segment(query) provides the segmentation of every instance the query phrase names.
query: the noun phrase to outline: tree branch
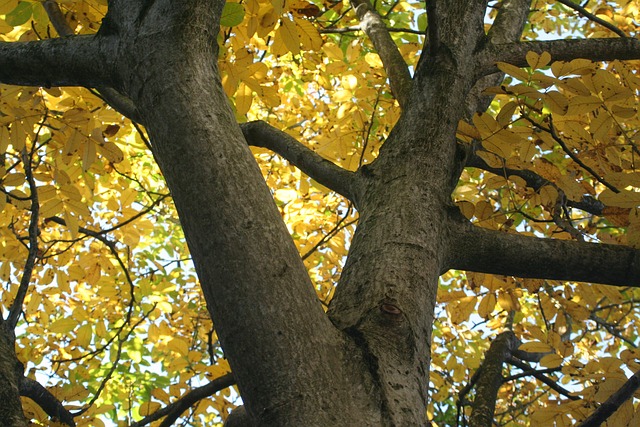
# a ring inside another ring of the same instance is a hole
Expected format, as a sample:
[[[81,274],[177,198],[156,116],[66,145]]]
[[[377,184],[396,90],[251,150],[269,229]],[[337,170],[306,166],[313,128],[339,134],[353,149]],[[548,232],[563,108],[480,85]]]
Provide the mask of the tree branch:
[[[524,170],[505,168],[495,168],[490,166],[480,157],[473,153],[468,158],[465,166],[481,169],[506,178],[512,175],[517,176],[525,180],[528,187],[537,190],[546,185],[550,185],[557,189],[556,184],[529,170]],[[605,207],[600,201],[589,195],[585,195],[580,201],[570,200],[566,201],[567,206],[585,211],[597,215],[602,215]]]
[[[9,425],[15,427],[27,427],[28,424],[23,411],[19,395],[20,379],[23,375],[24,367],[16,357],[15,348],[15,334],[13,328],[9,328],[6,322],[0,316],[0,403],[0,419],[5,425]]]
[[[506,0],[500,3],[500,8],[495,20],[487,35],[487,39],[490,44],[495,44],[515,42],[519,41],[526,21],[531,4],[529,0]],[[504,78],[504,73],[500,72],[484,76],[477,81],[468,96],[466,101],[467,109],[467,118],[470,119],[476,113],[484,112],[489,106],[494,98],[494,95],[484,93],[487,88],[499,85]]]
[[[578,12],[590,20],[608,29],[621,37],[628,37],[625,33],[614,25],[600,18],[586,10],[584,7],[569,0],[556,0],[560,3]]]
[[[519,41],[531,6],[531,2],[527,0],[507,0],[500,3],[499,10],[497,15],[487,35],[488,40],[494,44],[515,42]]]
[[[48,16],[51,23],[58,34],[62,37],[70,36],[74,35],[73,29],[69,26],[65,19],[64,15],[59,6],[57,2],[52,0],[45,0],[42,5],[46,12]]]
[[[473,402],[469,426],[471,427],[488,426],[492,425],[498,391],[503,382],[502,370],[504,363],[509,357],[511,353],[518,345],[518,340],[512,331],[507,331],[502,333],[495,338],[486,354],[480,370],[479,378],[477,379],[476,392],[476,396]]]
[[[323,158],[297,141],[292,137],[284,132],[277,129],[262,121],[255,121],[239,125],[249,145],[266,148],[275,152],[283,157],[319,183],[337,192],[353,201],[355,194],[354,188],[357,176],[355,173],[346,170]]]
[[[193,389],[176,401],[134,423],[129,427],[142,427],[151,423],[163,417],[167,417],[162,421],[161,426],[171,426],[180,416],[183,412],[200,400],[209,396],[223,389],[231,386],[235,384],[235,379],[233,374],[229,373],[210,382],[203,386]]]
[[[640,287],[640,251],[626,246],[540,238],[488,230],[473,225],[465,220],[457,219],[457,225],[452,230],[452,251],[450,257],[449,268],[503,275],[512,275],[516,277],[588,282],[612,285]]]
[[[544,41],[509,43],[501,44],[489,49],[483,69],[484,74],[491,74],[498,71],[495,62],[503,62],[522,67],[527,67],[526,55],[530,50],[537,53],[548,52],[554,61],[568,61],[579,58],[588,59],[594,61],[627,60],[640,59],[640,40],[632,38],[600,38],[595,39],[556,40]]]
[[[98,93],[94,93],[113,108],[132,120],[141,123],[141,119],[132,100],[118,91],[111,87],[105,86],[96,87]],[[73,36],[74,32],[66,20],[57,2],[52,0],[47,0],[43,2],[43,7],[47,13],[50,21],[60,36],[63,37]]]
[[[103,85],[108,82],[108,73],[103,58],[109,56],[107,43],[102,43],[97,36],[79,36],[24,42],[0,42],[0,83],[29,86],[82,86],[95,87]]]
[[[398,49],[381,17],[368,0],[351,0],[351,4],[355,11],[357,16],[360,21],[360,27],[372,41],[381,60],[390,83],[391,90],[398,102],[403,109],[407,104],[412,83],[412,79],[405,61]]]
[[[319,33],[324,34],[341,34],[355,32],[359,31],[363,31],[362,26],[352,26],[348,27],[337,28],[331,27],[319,29]],[[406,33],[411,34],[426,35],[425,31],[417,30],[419,29],[406,28],[386,27],[386,30],[391,33],[395,32],[398,33]]]
[[[541,372],[531,368],[529,365],[516,359],[512,357],[507,359],[508,363],[522,370],[524,375],[530,375],[542,382],[558,393],[572,400],[579,400],[580,398],[572,394],[567,390],[559,385],[557,383],[546,376]]]
[[[586,419],[578,427],[596,427],[601,425],[605,421],[624,403],[631,398],[635,392],[640,386],[640,371],[638,371],[626,381],[622,387],[614,393],[604,402]]]
[[[33,152],[37,144],[37,140],[42,129],[42,124],[37,132],[32,148],[29,152],[25,146],[22,152],[22,160],[24,167],[27,182],[29,187],[31,204],[30,208],[31,214],[28,230],[29,241],[28,250],[28,255],[25,261],[25,264],[19,287],[14,300],[11,305],[7,320],[7,328],[15,329],[18,322],[32,277],[33,272],[38,255],[39,218],[40,210],[37,187],[33,173],[32,163],[33,159]]]
[[[68,411],[56,397],[37,381],[23,376],[20,381],[20,395],[23,396],[28,397],[41,407],[52,419],[57,420],[69,426],[74,427],[76,425],[72,414]]]

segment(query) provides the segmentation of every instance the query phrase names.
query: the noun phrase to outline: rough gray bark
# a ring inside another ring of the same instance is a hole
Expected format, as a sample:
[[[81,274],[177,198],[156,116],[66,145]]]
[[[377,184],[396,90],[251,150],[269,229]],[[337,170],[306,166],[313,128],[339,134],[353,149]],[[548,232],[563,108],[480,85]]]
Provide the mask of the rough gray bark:
[[[20,364],[15,355],[13,331],[6,328],[6,322],[0,320],[0,420],[8,426],[15,427],[27,427],[27,421],[22,411],[22,407],[19,390],[19,382]]]
[[[456,148],[455,133],[458,122],[468,112],[463,106],[478,79],[496,72],[495,60],[523,64],[527,50],[550,49],[558,60],[584,56],[607,60],[615,52],[625,58],[640,58],[640,44],[635,41],[540,42],[526,45],[517,41],[527,1],[504,1],[505,11],[487,37],[483,27],[487,0],[428,2],[429,36],[399,120],[375,161],[353,174],[339,169],[289,140],[274,141],[278,134],[256,124],[240,129],[227,103],[216,64],[218,23],[224,1],[112,0],[101,30],[93,36],[29,43],[0,43],[0,82],[31,85],[76,85],[108,88],[124,98],[127,109],[145,124],[153,142],[154,152],[171,190],[207,302],[207,306],[242,393],[246,411],[236,417],[243,424],[284,426],[343,425],[425,425],[431,334],[438,276],[450,268],[613,284],[638,284],[638,251],[619,247],[550,241],[483,231],[460,219],[449,198],[465,160]],[[352,199],[359,211],[360,221],[344,271],[327,315],[322,311],[308,276],[246,143],[271,147],[292,160],[312,176]],[[584,260],[598,255],[611,261],[606,271],[597,271]],[[391,80],[406,82],[404,70]],[[528,268],[545,263],[543,271]],[[507,24],[510,15],[519,25]]]
[[[504,363],[508,359],[519,344],[517,338],[510,330],[497,336],[491,344],[489,349],[485,355],[485,359],[479,371],[479,375],[477,379],[476,396],[473,402],[472,409],[472,413],[469,419],[469,427],[487,427],[492,425],[498,391],[502,383],[503,376],[502,373]]]

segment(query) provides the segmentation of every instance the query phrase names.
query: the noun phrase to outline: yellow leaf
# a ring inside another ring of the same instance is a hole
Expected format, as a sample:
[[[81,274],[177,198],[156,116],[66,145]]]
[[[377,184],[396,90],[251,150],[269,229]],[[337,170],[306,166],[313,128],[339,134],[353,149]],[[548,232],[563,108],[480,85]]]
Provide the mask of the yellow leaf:
[[[0,15],[5,15],[10,12],[14,10],[18,5],[18,0],[0,0]]]
[[[607,113],[600,111],[594,119],[592,119],[589,128],[589,130],[595,140],[602,141],[606,140],[610,131],[614,124],[612,117]]]
[[[480,302],[478,308],[478,315],[484,318],[488,318],[493,311],[497,302],[496,295],[492,292],[484,296]]]
[[[59,214],[63,211],[64,207],[62,200],[56,198],[47,200],[47,201],[41,205],[40,211],[40,215],[44,218],[49,218],[55,216]]]
[[[563,359],[562,357],[555,353],[554,353],[543,356],[540,361],[540,365],[544,367],[553,369],[558,367],[561,366]]]
[[[548,344],[541,342],[537,341],[535,342],[530,342],[521,344],[518,349],[522,351],[533,353],[541,353],[552,352],[553,350]]]
[[[296,190],[290,189],[279,189],[275,191],[274,196],[277,200],[279,200],[284,203],[287,203],[292,201],[298,198],[299,196]]]
[[[49,327],[49,331],[55,333],[59,333],[64,334],[69,332],[75,328],[77,324],[76,320],[72,318],[63,318],[55,321]]]
[[[178,353],[182,356],[187,356],[189,351],[188,345],[187,341],[181,338],[175,337],[168,342],[167,346],[169,349],[174,351]]]
[[[618,193],[616,193],[611,190],[607,188],[599,195],[598,199],[603,203],[608,206],[612,206],[624,208],[634,208],[640,205],[640,192],[622,190]]]
[[[617,287],[604,285],[594,285],[599,292],[606,296],[609,301],[614,304],[620,303],[623,299],[622,295]]]
[[[158,402],[154,402],[148,401],[141,405],[139,409],[140,415],[145,416],[152,414],[158,410],[161,406],[162,405]]]
[[[486,138],[491,135],[499,131],[501,127],[493,117],[488,114],[484,113],[476,113],[472,119],[476,129],[478,130],[482,138]]]
[[[160,388],[155,388],[151,393],[153,397],[165,403],[169,403],[170,399],[171,399],[169,394],[164,390]]]
[[[475,205],[473,203],[466,201],[461,201],[456,203],[461,212],[467,219],[471,219],[473,217],[475,209]]]
[[[567,111],[567,115],[580,115],[589,113],[593,111],[602,105],[602,101],[598,98],[592,95],[584,96],[580,95],[574,97],[569,100],[569,105]]]
[[[551,60],[551,56],[548,52],[544,52],[540,55],[532,51],[528,51],[526,55],[526,59],[528,64],[533,70],[537,69],[542,68],[548,65]]]
[[[298,33],[297,29],[293,21],[287,16],[283,16],[281,19],[281,25],[278,30],[276,38],[279,34],[288,50],[294,55],[299,54],[300,50],[300,37]]]
[[[523,82],[527,82],[530,77],[528,72],[520,68],[510,64],[502,62],[498,62],[496,67],[502,71]]]
[[[574,74],[582,75],[583,74],[588,74],[595,70],[595,65],[592,61],[585,59],[576,59],[569,62],[556,62],[552,64],[551,69],[555,77],[559,77]]]
[[[467,142],[471,142],[471,140],[476,139],[481,139],[481,135],[476,128],[465,121],[461,119],[458,124],[457,136]]]
[[[447,306],[447,310],[451,319],[451,323],[457,324],[461,323],[467,320],[473,311],[477,302],[477,296],[467,296],[460,299],[451,303]]]
[[[319,50],[322,46],[322,39],[316,27],[309,21],[305,19],[294,17],[294,22],[295,22],[300,41],[304,49],[310,51],[315,51]]]
[[[10,140],[9,129],[5,126],[0,126],[0,154],[4,154],[6,151],[10,142],[12,142]]]
[[[66,226],[70,232],[73,238],[77,238],[79,228],[79,224],[77,218],[71,214],[68,210],[64,209],[64,217]]]
[[[344,88],[348,90],[352,91],[357,88],[358,84],[358,80],[357,77],[352,74],[348,74],[341,77],[341,83]]]
[[[51,185],[45,185],[37,187],[38,199],[41,202],[51,199],[57,196],[57,191],[55,186]]]
[[[513,121],[513,117],[514,113],[518,106],[518,104],[514,101],[510,101],[501,108],[500,111],[496,117],[496,120],[501,127],[505,127]]]
[[[248,112],[252,104],[253,100],[253,92],[245,83],[241,82],[238,87],[235,98],[236,104],[236,108],[238,115],[243,116]]]
[[[84,145],[82,161],[84,171],[87,172],[95,160],[96,158],[96,144],[89,138]]]
[[[504,310],[509,311],[514,311],[519,309],[520,305],[517,298],[510,292],[498,292],[498,303]]]
[[[102,155],[109,161],[113,163],[119,163],[124,159],[124,155],[121,149],[114,143],[110,141],[105,141],[101,144],[96,144],[97,151]]]
[[[77,341],[79,345],[86,348],[90,345],[92,339],[93,333],[92,326],[89,324],[84,324],[77,330]]]
[[[492,206],[490,202],[484,200],[480,200],[475,206],[474,212],[474,216],[480,221],[487,220],[492,216],[494,211]]]
[[[376,68],[383,68],[383,64],[378,54],[370,52],[365,55],[365,60],[371,67]]]
[[[31,293],[30,296],[29,302],[26,307],[25,311],[27,315],[34,315],[39,311],[40,305],[42,301],[42,296],[38,293]]]
[[[504,161],[498,156],[494,154],[487,151],[479,151],[478,150],[477,155],[481,158],[491,167],[496,168],[500,168],[504,167]]]
[[[13,173],[6,175],[2,180],[2,184],[5,186],[12,186],[10,187],[20,186],[25,183],[26,178],[24,173]]]
[[[560,115],[564,115],[567,113],[569,105],[569,100],[564,95],[557,91],[550,91],[544,94],[544,98],[551,112]]]
[[[558,198],[558,191],[553,186],[549,185],[544,185],[546,186],[541,187],[539,191],[540,196],[541,200],[541,204],[549,208],[553,207],[557,204]]]
[[[535,143],[532,141],[526,140],[520,148],[519,153],[520,160],[525,163],[531,163],[534,157],[539,151]]]

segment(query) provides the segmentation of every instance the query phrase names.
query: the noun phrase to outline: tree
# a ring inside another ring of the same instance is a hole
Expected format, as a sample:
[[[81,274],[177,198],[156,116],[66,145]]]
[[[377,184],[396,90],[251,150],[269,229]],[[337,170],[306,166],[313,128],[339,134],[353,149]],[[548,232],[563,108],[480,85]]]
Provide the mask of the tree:
[[[430,418],[441,424],[533,423],[569,424],[591,418],[618,423],[632,419],[636,375],[623,388],[628,370],[637,371],[637,288],[640,283],[637,146],[638,41],[634,38],[639,11],[634,1],[586,2],[525,0],[396,2],[308,2],[121,0],[66,3],[1,0],[0,81],[3,85],[1,113],[3,258],[2,377],[2,418],[17,426],[51,417],[68,426],[121,418],[134,425],[169,425],[189,409],[196,422],[225,419],[231,406],[220,391],[237,383],[244,406],[227,419],[228,425],[426,425]],[[537,40],[545,30],[583,36],[566,40]],[[45,388],[36,373],[50,368],[60,376]],[[197,281],[188,268],[180,225],[197,273]],[[215,331],[199,302],[199,285]],[[174,201],[180,224],[170,219]],[[471,323],[488,321],[479,331]],[[520,390],[513,384],[529,377]]]

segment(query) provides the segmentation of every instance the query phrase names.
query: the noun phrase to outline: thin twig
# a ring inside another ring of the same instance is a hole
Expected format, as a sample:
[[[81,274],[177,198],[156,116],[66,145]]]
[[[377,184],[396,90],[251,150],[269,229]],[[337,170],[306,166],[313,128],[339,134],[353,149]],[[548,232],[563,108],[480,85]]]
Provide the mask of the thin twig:
[[[541,373],[533,369],[527,364],[518,360],[511,356],[507,361],[507,362],[517,367],[545,384],[558,393],[572,400],[579,400],[580,397],[572,395],[569,391],[565,389],[552,380]]]
[[[612,191],[616,193],[621,192],[617,188],[608,182],[595,171],[575,155],[572,150],[568,147],[563,139],[558,135],[554,126],[552,118],[548,116],[549,128],[544,127],[527,116],[522,116],[535,127],[550,134],[552,138],[556,141],[567,155],[576,163],[588,172],[599,182]]]
[[[137,422],[131,424],[130,427],[142,427],[165,416],[168,417],[163,421],[163,425],[167,422],[173,422],[187,409],[202,399],[211,395],[223,389],[232,386],[235,382],[234,374],[230,373],[218,378],[203,386],[193,389],[176,401],[149,415]]]
[[[331,27],[318,30],[322,34],[341,34],[362,31],[362,28],[359,26],[349,26],[351,27],[335,28]],[[391,32],[404,33],[414,34],[421,35],[426,35],[425,31],[407,28],[401,28],[387,27],[387,31]]]
[[[570,0],[556,0],[560,3],[578,12],[590,20],[608,29],[621,37],[629,37],[624,32],[614,25],[600,18],[588,11],[583,7],[575,3]]]
[[[28,254],[22,276],[18,291],[9,311],[7,322],[7,328],[12,330],[16,327],[19,317],[22,312],[22,308],[32,276],[38,254],[38,241],[39,229],[38,225],[39,217],[39,204],[37,186],[33,175],[32,164],[31,164],[34,154],[33,150],[37,144],[37,140],[43,127],[41,124],[36,133],[34,142],[31,150],[27,151],[26,146],[22,149],[22,157],[26,178],[30,190],[31,208],[30,206],[31,216],[28,230],[29,236],[29,241]]]

